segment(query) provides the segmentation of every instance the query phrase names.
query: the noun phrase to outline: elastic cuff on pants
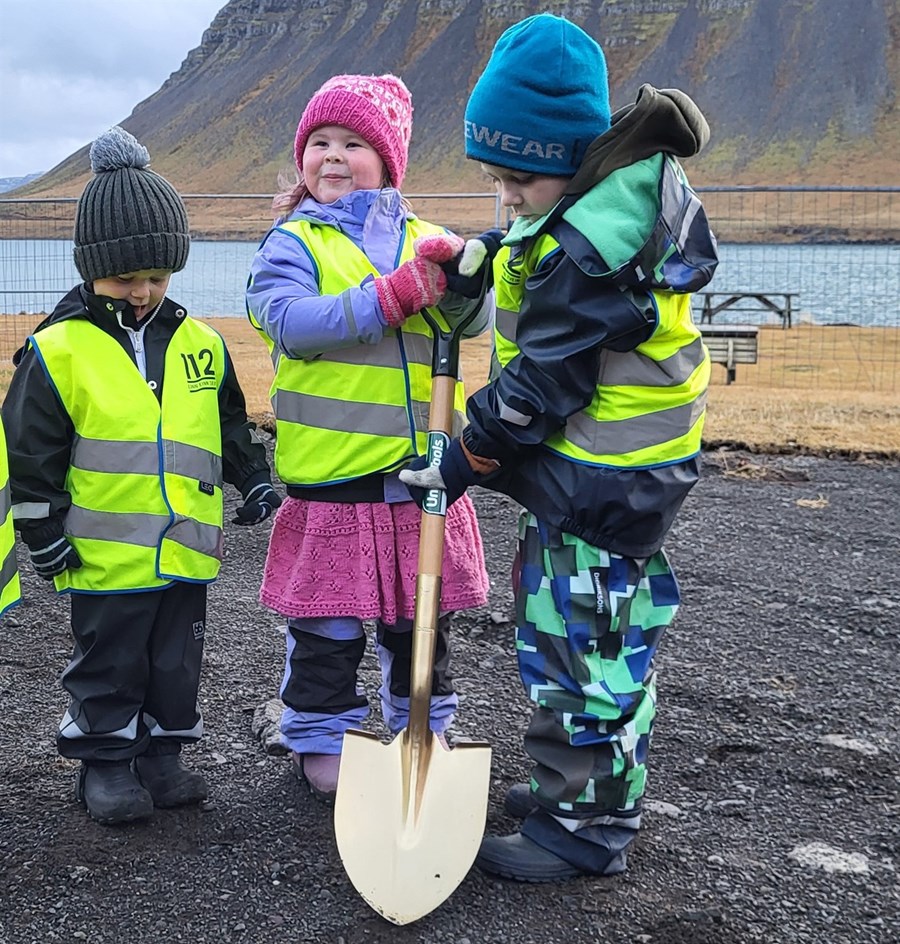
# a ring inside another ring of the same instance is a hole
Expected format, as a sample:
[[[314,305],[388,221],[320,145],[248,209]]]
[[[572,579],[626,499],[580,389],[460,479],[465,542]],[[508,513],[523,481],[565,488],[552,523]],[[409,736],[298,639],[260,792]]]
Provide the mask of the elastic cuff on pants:
[[[157,738],[153,737],[142,756],[155,756],[180,754],[182,749],[182,743],[168,738]]]
[[[393,696],[387,697],[383,685],[379,690],[383,718],[392,735],[396,735],[408,726],[410,699]],[[430,699],[429,710],[429,725],[431,730],[437,734],[444,734],[452,724],[458,707],[458,696],[453,693],[449,695],[434,696]]]
[[[281,742],[289,750],[299,753],[340,753],[344,735],[348,729],[358,729],[363,727],[363,723],[368,714],[368,705],[361,708],[333,715],[329,714],[308,712],[297,712],[290,708],[285,708],[280,724]]]
[[[637,835],[637,830],[619,826],[589,826],[571,831],[565,827],[553,816],[541,809],[529,814],[522,823],[521,834],[538,845],[586,873],[601,875],[624,871],[626,850]]]

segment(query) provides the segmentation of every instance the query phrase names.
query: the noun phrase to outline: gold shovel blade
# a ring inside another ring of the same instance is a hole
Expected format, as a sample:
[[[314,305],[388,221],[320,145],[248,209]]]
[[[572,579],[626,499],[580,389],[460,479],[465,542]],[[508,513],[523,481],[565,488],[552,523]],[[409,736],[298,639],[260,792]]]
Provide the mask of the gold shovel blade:
[[[380,915],[398,925],[407,924],[431,912],[450,896],[471,869],[482,839],[487,815],[491,752],[485,743],[462,743],[447,752],[430,731],[421,745],[415,745],[405,731],[386,744],[368,732],[348,731],[344,739],[334,813],[335,834],[338,850],[349,879],[363,899]]]

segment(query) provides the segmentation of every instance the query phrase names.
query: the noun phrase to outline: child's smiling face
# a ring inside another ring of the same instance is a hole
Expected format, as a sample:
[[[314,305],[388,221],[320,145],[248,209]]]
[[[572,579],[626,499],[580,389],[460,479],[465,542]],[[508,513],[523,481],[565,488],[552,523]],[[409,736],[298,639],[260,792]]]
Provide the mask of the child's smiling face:
[[[302,161],[302,175],[307,188],[314,199],[323,204],[328,204],[355,190],[378,189],[385,185],[385,169],[382,159],[376,150],[358,134],[338,125],[328,125],[317,128],[310,134],[304,149]]]
[[[481,163],[482,170],[495,184],[503,206],[513,209],[517,215],[532,218],[539,218],[551,210],[559,201],[563,195],[570,178],[566,177],[543,175],[501,167],[497,165]]]

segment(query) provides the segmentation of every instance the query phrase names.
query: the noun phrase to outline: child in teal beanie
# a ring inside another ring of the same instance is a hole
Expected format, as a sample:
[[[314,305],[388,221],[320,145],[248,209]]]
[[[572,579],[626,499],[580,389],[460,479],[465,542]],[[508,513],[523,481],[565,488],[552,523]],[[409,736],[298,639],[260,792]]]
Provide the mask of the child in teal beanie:
[[[506,812],[523,819],[518,833],[484,838],[476,863],[487,872],[525,882],[621,873],[639,828],[656,699],[654,658],[662,636],[680,605],[678,586],[662,545],[681,503],[697,481],[710,361],[690,312],[690,293],[708,284],[716,265],[716,245],[700,203],[677,159],[696,155],[709,137],[705,119],[685,93],[643,85],[633,104],[611,115],[604,52],[585,31],[563,18],[545,13],[527,18],[502,34],[470,97],[465,114],[465,153],[481,165],[516,218],[493,263],[497,313],[492,381],[467,400],[468,425],[437,467],[400,473],[414,487],[445,487],[450,501],[474,483],[509,495],[521,505],[515,571],[517,660],[525,690],[536,706],[524,743],[533,764],[530,783],[512,786],[505,798]]]
[[[505,168],[561,178],[575,175],[589,144],[611,127],[606,62],[599,44],[576,26],[563,18],[545,13],[527,18],[507,30],[497,42],[485,70],[472,92],[465,113],[466,157]]]

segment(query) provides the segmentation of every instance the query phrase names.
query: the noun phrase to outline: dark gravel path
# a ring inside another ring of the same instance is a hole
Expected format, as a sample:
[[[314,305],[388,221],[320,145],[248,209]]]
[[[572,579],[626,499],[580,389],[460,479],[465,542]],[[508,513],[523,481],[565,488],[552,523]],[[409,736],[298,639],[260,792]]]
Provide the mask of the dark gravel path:
[[[900,940],[900,802],[898,798],[900,589],[900,465],[718,453],[708,456],[706,476],[689,499],[667,545],[682,583],[684,607],[661,648],[660,703],[644,829],[624,877],[531,887],[499,882],[473,871],[447,903],[412,926],[394,928],[371,911],[348,883],[334,846],[330,815],[293,780],[285,757],[266,753],[252,731],[254,711],[277,693],[283,655],[277,618],[255,602],[267,532],[229,529],[227,566],[213,591],[202,697],[208,736],[187,755],[210,779],[212,800],[201,810],[160,811],[149,824],[110,829],[92,823],[72,799],[73,765],[56,757],[53,736],[65,701],[57,680],[70,652],[66,607],[23,566],[27,603],[0,622],[0,942],[194,942],[395,944],[750,944],[883,944]],[[478,490],[476,496],[494,587],[490,606],[459,619],[455,663],[462,703],[456,735],[490,740],[495,754],[488,831],[511,832],[500,805],[504,789],[527,771],[520,738],[530,713],[515,671],[508,579],[516,508],[498,496]],[[371,653],[364,662],[370,691],[378,683]]]

